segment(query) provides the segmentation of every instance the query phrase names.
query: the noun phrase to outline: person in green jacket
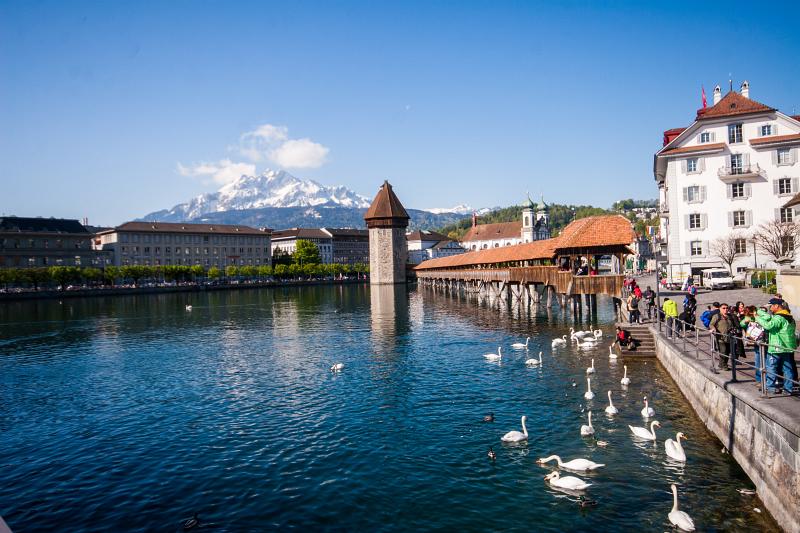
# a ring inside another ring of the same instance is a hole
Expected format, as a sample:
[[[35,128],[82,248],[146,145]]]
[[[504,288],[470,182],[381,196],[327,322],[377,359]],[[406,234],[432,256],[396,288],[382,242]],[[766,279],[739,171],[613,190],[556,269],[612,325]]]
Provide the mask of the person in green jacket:
[[[665,298],[662,307],[663,312],[666,318],[667,330],[668,337],[672,337],[675,326],[675,321],[678,317],[677,302],[672,300],[668,298]]]
[[[757,310],[756,321],[763,326],[769,337],[765,367],[766,367],[766,383],[769,393],[775,393],[778,389],[778,376],[783,375],[783,388],[787,393],[791,394],[793,390],[793,381],[797,380],[796,365],[794,351],[797,347],[797,341],[795,336],[796,328],[796,323],[789,311],[783,308],[783,301],[778,298],[774,298],[769,301],[770,313],[763,309]]]

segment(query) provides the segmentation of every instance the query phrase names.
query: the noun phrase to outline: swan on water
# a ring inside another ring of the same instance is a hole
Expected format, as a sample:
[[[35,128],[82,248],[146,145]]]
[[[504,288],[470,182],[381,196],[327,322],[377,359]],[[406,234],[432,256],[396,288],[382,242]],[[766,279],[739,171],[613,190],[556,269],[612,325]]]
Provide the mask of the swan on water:
[[[564,463],[558,455],[552,455],[545,458],[541,458],[536,461],[539,464],[544,464],[552,460],[556,460],[559,467],[569,470],[582,472],[585,471],[590,471],[605,466],[605,464],[599,464],[587,459],[579,458],[571,460]]]
[[[554,348],[560,346],[565,346],[567,343],[566,339],[566,335],[564,335],[560,338],[557,338],[552,341],[551,346]]]
[[[589,436],[594,434],[594,429],[592,425],[591,418],[591,411],[589,411],[587,416],[588,418],[588,425],[582,425],[580,429],[581,436]]]
[[[591,359],[591,366],[586,369],[586,373],[589,374],[595,373],[594,360],[595,359]]]
[[[590,400],[594,398],[594,394],[591,389],[591,382],[590,378],[587,377],[587,392],[585,392],[584,397],[585,399]]]
[[[656,440],[655,427],[662,427],[658,421],[653,421],[650,425],[650,428],[649,432],[646,428],[640,427],[629,426],[630,429],[635,436],[647,440]]]
[[[606,413],[611,415],[616,414],[618,413],[618,409],[613,405],[612,398],[612,394],[610,390],[608,392],[609,406],[606,407],[605,410]]]
[[[495,355],[495,353],[490,353],[484,354],[484,356],[483,357],[490,361],[497,361],[502,359],[501,347],[498,347],[498,351]]]
[[[338,372],[342,371],[345,365],[344,364],[344,363],[339,362],[341,363],[336,363],[331,366],[330,369],[333,372]]]
[[[525,362],[526,365],[533,366],[537,366],[542,364],[542,352],[540,351],[538,356],[538,360],[534,358],[527,359]]]
[[[649,406],[648,402],[647,397],[644,397],[644,402],[645,406],[641,411],[641,415],[645,418],[649,418],[655,416],[655,412],[653,408]]]
[[[609,359],[617,359],[618,357],[618,356],[614,351],[613,353],[612,346],[614,345],[610,345],[609,348]]]
[[[594,337],[598,339],[601,338],[602,338],[603,334],[602,330],[600,329],[598,329],[593,331]]]
[[[676,440],[668,439],[665,442],[665,449],[668,456],[676,460],[686,462],[686,457],[685,452],[681,444],[681,438],[688,440],[682,432],[678,432],[676,435]]]
[[[523,431],[521,432],[514,430],[510,431],[504,435],[501,439],[501,441],[506,442],[520,442],[528,440],[528,434],[525,423],[527,418],[526,416],[521,416],[521,423]]]
[[[527,337],[525,343],[520,343],[518,342],[511,345],[513,349],[527,349],[529,343],[530,337]]]
[[[627,365],[624,365],[624,375],[620,383],[625,386],[625,385],[629,385],[631,381],[627,376]]]
[[[574,328],[570,328],[570,337],[574,340],[578,340],[586,337],[591,336],[593,337],[593,333],[589,331],[575,331]]]
[[[677,488],[675,484],[671,484],[671,488],[673,495],[673,506],[668,516],[671,523],[683,531],[694,531],[695,527],[692,519],[687,513],[678,509],[677,492]]]
[[[560,477],[559,471],[554,471],[547,475],[544,479],[549,482],[551,486],[572,490],[583,490],[591,486],[591,483],[587,483],[579,478],[571,476]]]
[[[185,308],[186,311],[192,311],[192,305],[186,305]]]

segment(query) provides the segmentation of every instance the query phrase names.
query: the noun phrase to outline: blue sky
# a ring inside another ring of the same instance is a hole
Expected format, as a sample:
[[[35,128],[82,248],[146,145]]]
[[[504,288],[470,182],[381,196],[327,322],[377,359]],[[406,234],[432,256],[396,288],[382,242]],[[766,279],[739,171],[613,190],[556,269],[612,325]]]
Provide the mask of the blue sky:
[[[0,2],[0,166],[3,184],[0,212],[25,216],[89,217],[90,223],[115,224],[216,189],[236,171],[292,165],[290,173],[329,185],[342,184],[370,198],[386,177],[408,207],[442,207],[464,202],[476,207],[518,204],[528,190],[553,202],[610,205],[615,199],[656,197],[651,163],[665,129],[689,124],[700,104],[701,83],[710,99],[714,84],[750,80],[752,98],[787,112],[800,112],[799,72],[795,65],[800,49],[800,34],[796,28],[799,4],[707,3],[484,2]]]

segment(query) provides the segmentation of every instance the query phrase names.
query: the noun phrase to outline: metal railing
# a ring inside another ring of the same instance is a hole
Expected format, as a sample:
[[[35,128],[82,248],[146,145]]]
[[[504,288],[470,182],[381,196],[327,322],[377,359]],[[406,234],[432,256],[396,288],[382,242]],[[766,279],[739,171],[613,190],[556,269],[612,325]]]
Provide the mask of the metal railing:
[[[739,165],[728,165],[721,167],[718,171],[718,177],[724,177],[755,174],[760,175],[762,171],[757,163],[749,164],[744,163]]]
[[[737,373],[742,373],[758,381],[762,397],[767,398],[777,396],[776,392],[770,392],[767,386],[767,377],[774,377],[776,381],[775,388],[777,389],[777,380],[779,376],[766,366],[769,342],[751,340],[744,335],[720,334],[707,328],[686,322],[676,317],[664,317],[663,311],[656,309],[656,319],[658,334],[671,340],[676,346],[682,344],[683,354],[689,354],[692,350],[697,361],[708,360],[710,365],[709,370],[716,374],[720,374],[720,364],[725,357],[729,361],[732,382],[738,381]],[[744,356],[747,348],[752,348],[754,353],[758,349],[758,365],[739,359]],[[783,380],[792,383],[792,396],[798,396],[800,392],[800,380],[782,375]],[[719,349],[721,342],[728,342],[728,355],[723,354]],[[795,359],[799,350],[795,348]]]

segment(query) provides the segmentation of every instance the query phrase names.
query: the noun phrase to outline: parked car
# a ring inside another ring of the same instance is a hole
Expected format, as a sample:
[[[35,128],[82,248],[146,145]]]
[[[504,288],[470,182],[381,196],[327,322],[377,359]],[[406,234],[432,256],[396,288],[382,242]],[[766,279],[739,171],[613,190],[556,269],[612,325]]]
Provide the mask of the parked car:
[[[711,289],[729,289],[734,287],[734,281],[732,275],[728,270],[719,268],[705,269],[702,272],[703,285]]]

